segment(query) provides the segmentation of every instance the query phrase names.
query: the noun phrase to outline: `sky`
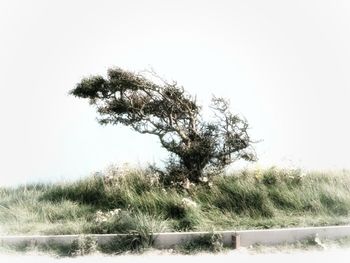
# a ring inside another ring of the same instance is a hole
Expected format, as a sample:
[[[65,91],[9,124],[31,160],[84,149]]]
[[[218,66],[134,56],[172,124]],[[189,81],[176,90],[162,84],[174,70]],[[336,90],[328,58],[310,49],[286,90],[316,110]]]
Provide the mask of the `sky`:
[[[273,165],[306,169],[349,169],[350,129],[350,77],[350,1],[318,0],[287,1],[271,0],[218,1],[192,0],[117,0],[33,1],[1,0],[0,5],[0,185],[12,185],[30,182],[76,179],[104,169],[110,165],[127,162],[133,165],[161,164],[168,155],[154,136],[137,134],[126,127],[100,126],[96,121],[97,113],[87,102],[67,95],[83,77],[98,74],[105,75],[108,68],[117,67],[136,72],[151,68],[168,80],[175,80],[206,107],[213,94],[230,99],[232,111],[245,117],[251,125],[250,134],[257,142],[255,146],[259,161],[253,164],[239,162],[231,167],[268,167]]]

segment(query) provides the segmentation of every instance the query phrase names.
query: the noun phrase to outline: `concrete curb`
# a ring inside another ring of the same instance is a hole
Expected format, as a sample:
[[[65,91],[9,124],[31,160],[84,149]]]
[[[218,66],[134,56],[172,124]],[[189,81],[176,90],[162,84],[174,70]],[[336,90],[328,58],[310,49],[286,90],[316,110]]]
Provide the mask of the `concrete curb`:
[[[274,245],[286,243],[292,243],[310,238],[314,238],[316,235],[321,238],[334,239],[350,236],[350,225],[344,226],[309,227],[301,228],[270,229],[262,230],[252,230],[230,231],[216,231],[215,233],[222,235],[224,246],[232,246],[233,238],[239,236],[240,245],[245,247],[255,244],[270,245]],[[43,236],[38,235],[34,236],[0,236],[0,245],[16,245],[25,243],[34,244],[45,244],[49,243],[64,244],[70,244],[75,240],[82,236],[80,235],[59,235]],[[173,232],[169,233],[154,233],[152,236],[154,248],[170,248],[195,239],[199,237],[212,234],[211,232]],[[93,234],[89,235],[82,235],[92,237],[100,244],[105,244],[114,240],[112,239],[124,236],[129,236],[126,234]]]
[[[286,243],[292,243],[310,238],[314,238],[316,235],[321,238],[331,239],[335,239],[350,236],[350,226],[329,226],[325,227],[315,227],[295,228],[252,230],[230,231],[220,231],[214,232],[222,235],[223,239],[223,244],[226,246],[232,246],[232,236],[240,236],[240,246],[246,247],[255,244],[270,245],[274,245]],[[164,248],[168,248],[192,240],[197,237],[210,234],[210,232],[189,232],[179,233],[173,232],[175,233],[166,233],[154,234],[155,239],[154,242],[155,247]]]

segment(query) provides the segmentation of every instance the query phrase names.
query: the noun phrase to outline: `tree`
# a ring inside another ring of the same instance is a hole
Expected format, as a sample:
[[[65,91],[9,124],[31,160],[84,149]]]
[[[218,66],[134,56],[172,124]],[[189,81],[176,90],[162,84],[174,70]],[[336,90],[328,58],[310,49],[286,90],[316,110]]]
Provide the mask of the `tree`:
[[[230,112],[228,101],[222,98],[213,97],[211,107],[216,117],[212,120],[204,120],[201,114],[201,108],[193,97],[186,93],[183,87],[174,82],[170,83],[158,77],[159,83],[152,81],[143,74],[137,74],[117,68],[108,69],[107,77],[95,76],[83,79],[70,93],[77,97],[89,99],[91,105],[95,105],[100,116],[98,120],[100,124],[122,124],[130,127],[139,133],[156,135],[159,139],[162,146],[171,153],[171,158],[168,164],[167,173],[170,178],[176,178],[186,179],[195,183],[199,182],[208,171],[221,171],[224,167],[241,158],[251,161],[256,159],[252,146],[252,142],[248,134],[248,124],[246,120]]]

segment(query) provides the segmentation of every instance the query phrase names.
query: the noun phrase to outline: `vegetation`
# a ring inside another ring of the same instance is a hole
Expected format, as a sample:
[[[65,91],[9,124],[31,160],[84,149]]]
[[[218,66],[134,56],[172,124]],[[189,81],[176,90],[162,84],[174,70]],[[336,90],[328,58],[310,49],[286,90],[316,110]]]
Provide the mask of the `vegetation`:
[[[134,240],[122,238],[110,243],[106,245],[100,245],[92,238],[88,236],[80,236],[79,238],[72,242],[72,244],[60,245],[52,243],[41,244],[27,243],[23,243],[19,245],[6,245],[0,246],[0,252],[32,252],[34,251],[61,257],[67,257],[82,256],[95,253],[113,254],[132,253],[142,253],[147,250],[151,250],[148,244],[144,244],[136,242]],[[344,248],[348,249],[350,245],[350,241],[349,237],[346,237],[333,240],[327,239],[318,239],[317,241],[313,238],[303,240],[292,243],[288,243],[272,246],[265,246],[258,243],[247,248],[249,252],[255,253],[279,253],[285,251],[295,251],[322,250],[332,248]],[[183,254],[195,254],[199,252],[206,252],[215,253],[228,251],[230,249],[222,246],[222,238],[219,234],[211,233],[179,246],[174,247],[174,249],[164,250],[168,253]]]
[[[229,102],[222,98],[213,97],[211,107],[214,116],[212,120],[201,117],[201,108],[193,97],[186,93],[184,89],[175,82],[169,83],[153,74],[158,81],[152,81],[141,75],[115,68],[109,70],[107,78],[96,76],[85,78],[71,91],[72,95],[89,100],[90,104],[95,106],[100,116],[99,124],[120,124],[128,126],[139,133],[156,135],[165,149],[171,153],[171,157],[168,163],[164,178],[184,184],[189,182],[199,183],[205,177],[216,175],[227,165],[240,158],[251,161],[256,159],[255,154],[251,146],[252,142],[248,134],[248,124],[246,120],[230,112]]]
[[[13,188],[0,188],[0,234],[77,234],[100,233],[136,233],[142,242],[149,242],[145,238],[150,233],[169,231],[212,231],[237,229],[345,224],[349,223],[350,199],[350,174],[346,172],[333,173],[310,173],[303,176],[301,172],[296,170],[281,170],[273,168],[265,170],[240,171],[230,176],[219,176],[205,184],[191,184],[189,188],[168,187],[163,184],[158,175],[147,169],[137,169],[120,167],[111,169],[76,182],[45,185],[30,185]]]
[[[184,254],[192,254],[203,251],[208,251],[216,253],[219,252],[223,251],[225,249],[223,245],[223,239],[221,234],[216,233],[212,232],[214,233],[206,234],[176,247],[175,250]]]

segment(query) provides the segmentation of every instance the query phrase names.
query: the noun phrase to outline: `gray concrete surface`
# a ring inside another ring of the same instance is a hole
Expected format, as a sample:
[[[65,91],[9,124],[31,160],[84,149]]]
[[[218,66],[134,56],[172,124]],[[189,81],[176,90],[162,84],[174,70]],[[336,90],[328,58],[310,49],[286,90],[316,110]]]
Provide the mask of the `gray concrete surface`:
[[[334,239],[350,236],[350,226],[329,226],[325,227],[319,227],[297,228],[276,229],[258,230],[227,231],[218,231],[223,237],[224,246],[231,246],[232,242],[232,235],[240,235],[240,245],[244,247],[258,243],[264,245],[274,245],[282,243],[292,243],[314,237],[317,235],[321,238]],[[202,235],[208,234],[208,232],[189,232],[185,233],[167,233],[155,234],[155,239],[154,246],[160,248],[168,248],[181,243],[185,242]]]
[[[240,235],[240,244],[244,247],[258,243],[264,245],[274,245],[282,243],[291,243],[309,238],[314,238],[317,234],[320,238],[335,239],[350,236],[350,226],[329,226],[325,227],[292,228],[280,229],[256,230],[232,231],[221,231],[215,232],[223,235],[223,241],[225,246],[232,246],[232,235]],[[79,237],[79,235],[59,235],[55,236],[0,236],[0,245],[11,245],[25,242],[28,243],[39,244],[51,242],[52,243],[69,244]],[[172,233],[156,233],[153,235],[155,248],[170,248],[176,245],[178,245],[203,235],[210,234],[209,232],[176,232]],[[99,244],[110,242],[115,237],[121,235],[113,234],[106,235],[89,235],[96,239]]]

